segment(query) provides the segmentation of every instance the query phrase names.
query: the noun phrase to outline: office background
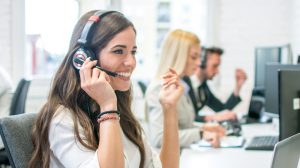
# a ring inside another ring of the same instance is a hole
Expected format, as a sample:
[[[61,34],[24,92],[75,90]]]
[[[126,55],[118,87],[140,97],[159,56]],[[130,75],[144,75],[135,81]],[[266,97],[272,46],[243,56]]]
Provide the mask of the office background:
[[[300,29],[300,1],[295,0],[187,0],[183,2],[180,0],[149,0],[145,1],[131,0],[45,0],[40,0],[40,3],[45,5],[39,12],[40,20],[39,24],[42,25],[49,22],[54,23],[59,16],[64,17],[60,24],[48,24],[49,30],[57,30],[53,37],[59,42],[64,41],[61,36],[72,32],[72,20],[74,24],[78,17],[85,12],[92,9],[116,9],[121,11],[130,18],[136,26],[138,31],[138,44],[139,48],[138,61],[138,66],[134,78],[146,80],[151,80],[152,76],[155,72],[156,61],[158,57],[159,43],[164,34],[171,28],[183,28],[195,32],[200,38],[203,44],[208,46],[213,45],[219,46],[225,49],[225,53],[222,59],[222,64],[219,77],[213,82],[217,87],[225,98],[231,91],[234,86],[234,69],[240,67],[244,69],[248,75],[249,79],[245,85],[241,94],[245,98],[249,97],[251,89],[254,83],[254,55],[255,47],[266,46],[278,46],[291,43],[295,63],[300,52]],[[55,54],[46,58],[46,62],[54,62],[54,66],[41,63],[36,60],[33,63],[32,52],[29,37],[25,34],[29,31],[26,26],[32,18],[27,18],[30,7],[30,3],[38,5],[34,0],[0,0],[0,5],[2,8],[0,12],[0,42],[1,58],[0,65],[6,69],[10,74],[13,80],[15,87],[21,77],[26,76],[36,79],[41,79],[32,85],[37,86],[36,90],[40,89],[47,90],[51,76],[55,68],[55,62],[59,63],[59,54],[63,55],[63,53]],[[38,97],[41,92],[31,92],[31,95]],[[37,109],[33,106],[28,109]],[[67,47],[69,40],[66,40]],[[59,11],[64,11],[60,15]],[[49,71],[43,69],[47,67]],[[53,4],[48,6],[44,4]],[[57,50],[63,50],[63,47]]]

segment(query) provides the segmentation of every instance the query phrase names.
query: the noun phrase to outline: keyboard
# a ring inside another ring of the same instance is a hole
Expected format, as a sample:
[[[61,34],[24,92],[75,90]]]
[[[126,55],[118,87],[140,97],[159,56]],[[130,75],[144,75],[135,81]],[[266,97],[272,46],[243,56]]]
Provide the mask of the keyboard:
[[[248,150],[273,150],[275,145],[278,141],[278,137],[276,136],[255,136],[257,137],[253,137],[249,144],[247,145],[245,149]]]

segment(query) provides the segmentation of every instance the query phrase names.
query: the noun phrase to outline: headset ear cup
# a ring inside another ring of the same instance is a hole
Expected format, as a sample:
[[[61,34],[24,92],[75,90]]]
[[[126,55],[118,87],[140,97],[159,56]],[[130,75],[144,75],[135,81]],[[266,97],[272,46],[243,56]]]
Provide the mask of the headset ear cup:
[[[80,70],[80,69],[82,65],[75,62],[75,58],[77,58],[81,59],[85,61],[86,59],[90,57],[91,60],[94,60],[94,56],[93,52],[92,52],[88,50],[83,48],[79,48],[74,54],[72,60],[73,65],[76,70]]]
[[[202,48],[202,54],[201,59],[201,63],[200,67],[203,69],[207,68],[206,67],[206,53],[207,55],[206,50],[205,48]]]

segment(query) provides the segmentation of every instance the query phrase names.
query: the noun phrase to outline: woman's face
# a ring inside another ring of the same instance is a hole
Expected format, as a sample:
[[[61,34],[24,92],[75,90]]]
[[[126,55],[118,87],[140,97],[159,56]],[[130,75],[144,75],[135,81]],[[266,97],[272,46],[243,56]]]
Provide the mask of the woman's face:
[[[198,67],[199,69],[200,63],[200,57],[201,49],[200,45],[193,45],[189,48],[188,55],[185,67],[183,72],[183,76],[189,76],[193,74],[197,69]]]
[[[130,88],[131,82],[130,83],[130,78],[134,69],[135,69],[136,63],[135,54],[137,49],[136,42],[136,35],[132,27],[130,27],[126,29],[115,35],[115,37],[107,44],[105,48],[102,49],[99,55],[99,59],[101,64],[101,67],[110,71],[123,74],[122,75],[122,77],[110,77],[111,82],[110,83],[113,89],[116,90],[122,91],[126,91]]]

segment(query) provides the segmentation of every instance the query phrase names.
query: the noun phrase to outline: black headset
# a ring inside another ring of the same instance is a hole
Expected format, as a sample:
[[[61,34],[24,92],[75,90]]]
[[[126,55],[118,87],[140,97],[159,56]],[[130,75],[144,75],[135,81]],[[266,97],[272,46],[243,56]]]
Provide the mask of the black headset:
[[[207,56],[207,52],[205,51],[207,51],[205,47],[202,47],[201,50],[201,63],[200,67],[201,69],[205,69],[206,68]]]
[[[95,28],[96,24],[101,21],[102,18],[109,14],[117,12],[118,11],[98,11],[89,18],[87,23],[85,25],[81,34],[80,40],[79,38],[77,42],[78,43],[80,47],[74,52],[72,60],[74,68],[77,70],[79,70],[81,66],[82,65],[74,60],[77,58],[78,58],[84,61],[85,60],[90,57],[91,60],[97,60],[96,54],[94,53],[90,47],[90,40]]]

